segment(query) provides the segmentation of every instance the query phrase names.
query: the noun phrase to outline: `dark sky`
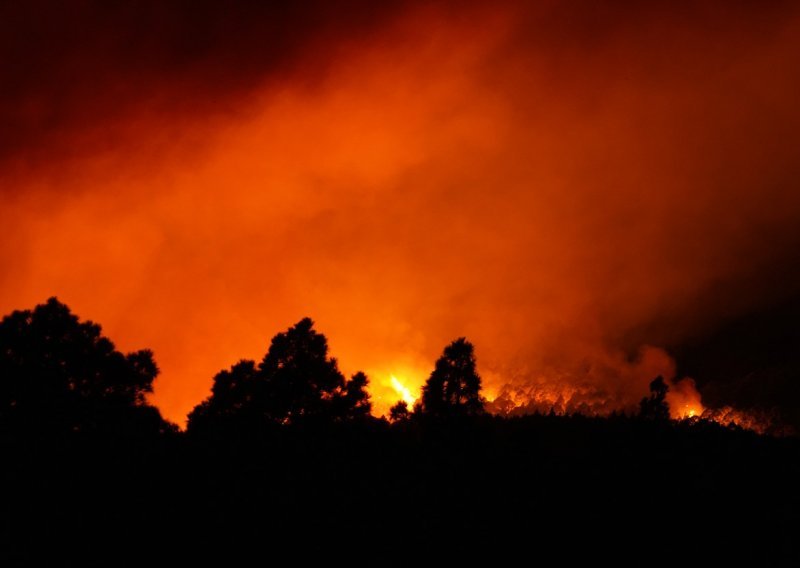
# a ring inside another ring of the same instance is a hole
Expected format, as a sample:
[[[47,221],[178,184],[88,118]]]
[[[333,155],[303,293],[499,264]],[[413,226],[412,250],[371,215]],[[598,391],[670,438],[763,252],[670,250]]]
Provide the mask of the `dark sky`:
[[[396,381],[415,392],[445,344],[463,334],[474,342],[490,399],[511,384],[516,397],[577,402],[602,412],[635,404],[655,374],[695,379],[705,406],[773,407],[798,420],[797,308],[800,289],[800,159],[800,17],[793,3],[711,2],[348,2],[7,2],[0,7],[0,219],[8,234],[0,244],[0,307],[4,313],[58,296],[83,317],[99,321],[122,349],[152,347],[162,370],[153,401],[177,422],[208,392],[213,374],[242,357],[260,357],[272,336],[307,315],[315,319],[345,371],[367,370],[379,412],[399,397]],[[674,406],[700,404],[686,381]]]

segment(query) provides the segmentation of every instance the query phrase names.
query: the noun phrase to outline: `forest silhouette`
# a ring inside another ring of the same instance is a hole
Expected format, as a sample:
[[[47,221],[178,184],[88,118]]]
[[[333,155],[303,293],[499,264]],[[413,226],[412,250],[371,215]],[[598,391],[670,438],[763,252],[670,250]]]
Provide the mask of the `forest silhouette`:
[[[473,344],[462,336],[444,348],[413,407],[400,400],[384,418],[372,416],[367,377],[362,371],[345,378],[324,337],[307,317],[275,336],[261,361],[242,360],[214,376],[210,396],[191,411],[185,432],[168,422],[146,400],[159,373],[152,351],[121,353],[96,323],[81,320],[53,297],[31,310],[15,311],[0,321],[0,449],[4,457],[0,552],[2,565],[27,565],[55,559],[62,565],[127,565],[159,558],[262,562],[290,553],[297,562],[320,554],[358,564],[370,561],[367,549],[379,550],[389,564],[435,558],[499,561],[512,551],[541,560],[571,545],[569,559],[618,560],[641,552],[662,560],[733,559],[759,565],[793,565],[798,559],[800,445],[795,437],[774,438],[703,420],[671,421],[666,400],[668,386],[662,377],[654,378],[637,414],[502,417],[486,412]]]

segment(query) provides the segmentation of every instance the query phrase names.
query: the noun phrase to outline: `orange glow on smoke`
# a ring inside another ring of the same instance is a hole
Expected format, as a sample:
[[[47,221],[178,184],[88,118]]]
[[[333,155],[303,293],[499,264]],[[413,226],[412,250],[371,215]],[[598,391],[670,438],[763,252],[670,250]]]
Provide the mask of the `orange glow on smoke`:
[[[338,56],[321,72],[311,51],[296,67],[220,104],[218,112],[194,114],[180,82],[151,85],[154,100],[178,100],[181,104],[137,108],[112,123],[61,134],[68,159],[0,169],[0,186],[13,189],[0,210],[4,239],[0,246],[0,312],[30,307],[55,294],[81,316],[98,322],[122,350],[152,347],[161,370],[152,399],[166,417],[179,423],[208,394],[213,374],[242,358],[262,358],[272,336],[307,316],[313,318],[346,375],[364,369],[378,416],[399,399],[412,403],[445,344],[462,335],[473,341],[487,394],[499,406],[598,413],[634,408],[659,373],[672,382],[670,408],[674,418],[704,414],[696,389],[680,379],[664,346],[760,301],[759,294],[735,286],[757,269],[746,260],[772,254],[800,214],[800,198],[777,173],[795,168],[795,153],[772,144],[774,131],[800,131],[796,117],[799,22],[779,17],[769,40],[733,21],[715,21],[713,30],[646,11],[589,34],[567,13],[566,31],[554,26],[546,8],[510,2],[449,11],[432,7],[408,10],[369,35],[323,47]],[[722,284],[740,293],[726,305],[703,301]],[[733,41],[739,50],[719,49]],[[86,110],[96,104],[86,93]]]

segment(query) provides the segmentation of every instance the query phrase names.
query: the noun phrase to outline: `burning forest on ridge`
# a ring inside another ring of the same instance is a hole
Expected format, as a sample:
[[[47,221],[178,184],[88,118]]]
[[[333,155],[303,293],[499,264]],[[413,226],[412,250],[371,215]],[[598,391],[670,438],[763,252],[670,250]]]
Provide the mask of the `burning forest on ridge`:
[[[145,396],[152,392],[159,370],[151,350],[142,350],[126,355],[113,351],[114,343],[101,335],[102,327],[89,321],[83,322],[55,297],[31,310],[15,311],[0,320],[0,368],[5,386],[0,412],[4,427],[13,433],[35,416],[46,424],[49,419],[43,414],[32,414],[38,405],[69,417],[69,407],[82,399],[103,401],[112,381],[126,380],[127,374],[140,374],[145,381],[129,404],[136,408],[148,407]],[[613,415],[648,416],[647,402],[658,405],[664,418],[688,423],[707,421],[764,434],[791,434],[793,430],[762,411],[759,415],[730,408],[705,408],[692,378],[674,379],[672,374],[657,376],[648,381],[650,391],[634,392],[635,400],[596,386],[609,383],[607,378],[592,385],[570,377],[550,377],[526,385],[520,379],[501,388],[495,396],[485,394],[473,345],[464,337],[447,346],[417,396],[393,374],[390,381],[398,396],[392,411],[400,405],[409,416],[428,413],[430,390],[440,375],[447,384],[441,396],[459,406],[463,401],[459,390],[447,390],[472,376],[469,399],[475,406],[468,414],[486,413],[508,418],[536,414],[563,416],[609,417]],[[394,421],[397,414],[376,409],[371,401],[369,377],[359,370],[348,381],[340,371],[336,357],[330,357],[327,337],[317,331],[312,320],[306,317],[288,330],[273,337],[269,350],[261,362],[244,359],[215,375],[211,395],[189,413],[189,424],[242,414],[261,419],[284,405],[274,421],[287,425],[321,411],[304,406],[319,396],[323,397],[313,404],[339,404],[352,407],[340,417],[352,420],[356,415]],[[668,360],[662,350],[646,348],[628,369],[635,374],[651,371]],[[115,368],[110,361],[93,370],[97,357],[116,357]],[[597,372],[587,368],[585,378],[596,376]],[[88,407],[85,411],[88,419],[94,410]],[[614,373],[616,369],[606,368],[601,373]],[[125,371],[123,363],[133,364]],[[628,386],[630,379],[618,383]]]
[[[78,1],[0,2],[0,488],[0,565],[143,565],[162,558],[177,563],[264,564],[284,555],[302,562],[318,551],[328,559],[427,562],[444,550],[448,565],[491,551],[493,566],[511,549],[543,561],[550,551],[591,566],[635,558],[640,562],[800,566],[800,259],[800,3],[735,0],[512,0]]]
[[[535,413],[542,414],[568,415],[581,414],[588,416],[608,416],[615,413],[635,412],[639,409],[635,406],[621,406],[612,402],[609,393],[594,390],[590,387],[567,387],[559,389],[549,382],[541,385],[521,386],[505,386],[497,397],[487,402],[487,411],[502,416],[522,416]],[[729,406],[718,408],[703,407],[699,393],[690,382],[688,389],[680,382],[671,386],[666,398],[671,418],[675,420],[708,420],[723,425],[731,425],[760,433],[793,433],[794,429],[783,424],[773,415],[768,412],[748,411],[741,411]]]
[[[627,7],[557,2],[393,2],[380,7],[358,0],[342,4],[311,1],[282,11],[268,3],[227,11],[204,2],[190,11],[146,1],[139,6],[6,6],[0,16],[3,32],[0,105],[0,223],[6,229],[0,252],[6,270],[0,277],[0,313],[31,306],[53,295],[99,322],[124,349],[152,348],[162,372],[149,399],[177,424],[208,391],[212,375],[239,358],[255,358],[274,332],[310,314],[326,333],[345,373],[366,372],[377,413],[385,413],[397,398],[392,375],[417,394],[443,344],[463,334],[478,346],[488,399],[504,388],[570,407],[633,409],[655,376],[663,376],[696,407],[683,376],[694,380],[706,407],[778,410],[799,425],[796,318],[799,283],[797,162],[800,13],[787,2],[759,8],[744,2],[705,2],[686,10],[661,1]],[[742,332],[751,321],[761,321],[757,336]]]

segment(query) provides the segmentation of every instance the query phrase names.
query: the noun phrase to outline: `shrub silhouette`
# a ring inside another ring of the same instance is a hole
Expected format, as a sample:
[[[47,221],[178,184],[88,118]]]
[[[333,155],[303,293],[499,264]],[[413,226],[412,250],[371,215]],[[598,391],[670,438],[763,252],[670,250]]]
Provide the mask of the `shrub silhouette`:
[[[156,409],[146,404],[145,395],[152,391],[152,384],[159,372],[149,349],[126,354],[117,351],[113,343],[101,334],[101,327],[89,321],[82,322],[54,297],[45,302],[32,310],[16,311],[0,320],[0,425],[21,434],[39,432],[44,433],[125,430],[131,433],[153,432],[171,428],[161,417]]]
[[[435,368],[422,389],[421,403],[417,409],[423,414],[438,416],[475,415],[484,413],[484,401],[480,395],[481,380],[475,369],[476,364],[473,345],[464,338],[459,338],[445,348],[442,356],[436,361]]]
[[[222,371],[215,376],[211,396],[189,414],[188,430],[214,429],[218,426],[237,424],[241,426],[260,424],[282,425],[319,422],[350,421],[370,416],[371,405],[366,388],[369,380],[364,373],[358,372],[348,381],[339,370],[336,359],[329,357],[326,337],[314,330],[312,319],[305,318],[286,331],[275,336],[266,355],[257,367],[253,361],[242,360],[228,371]]]

